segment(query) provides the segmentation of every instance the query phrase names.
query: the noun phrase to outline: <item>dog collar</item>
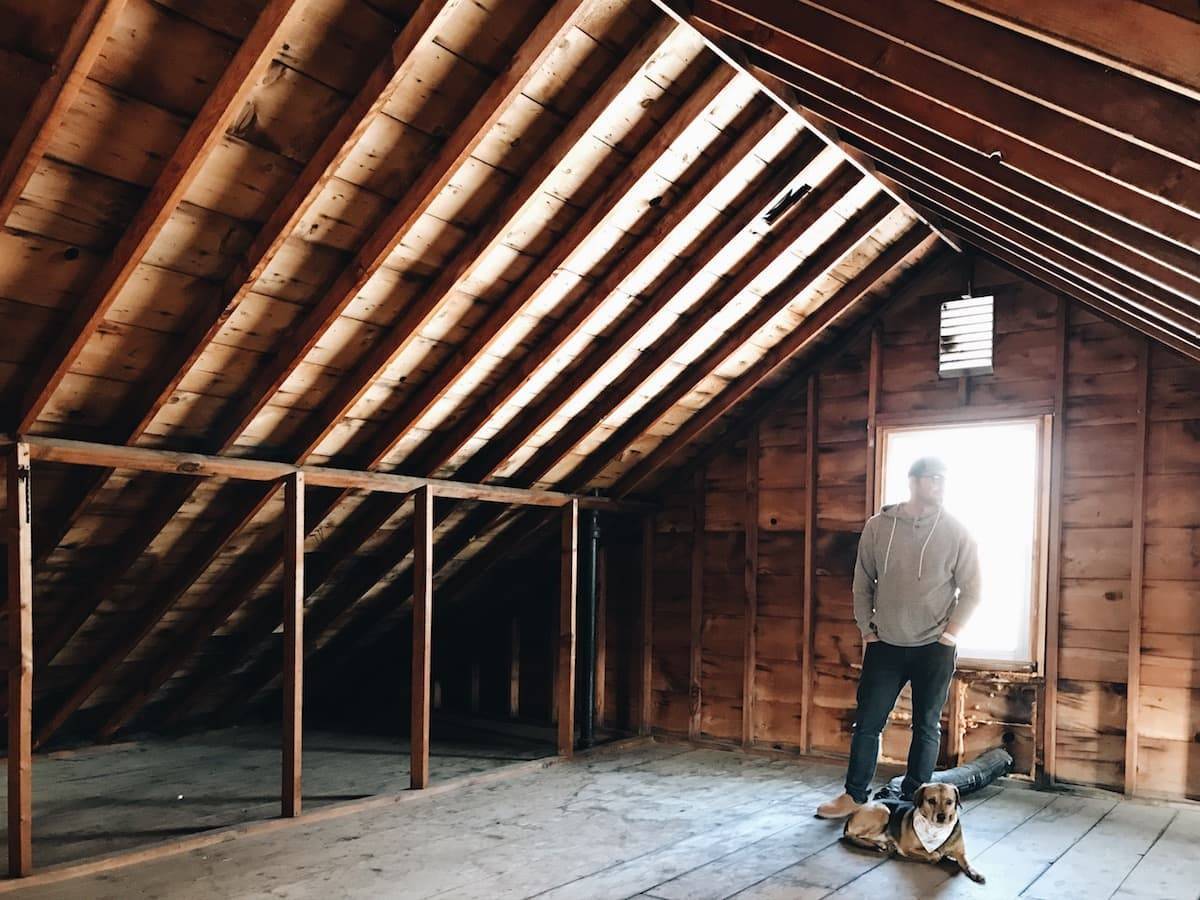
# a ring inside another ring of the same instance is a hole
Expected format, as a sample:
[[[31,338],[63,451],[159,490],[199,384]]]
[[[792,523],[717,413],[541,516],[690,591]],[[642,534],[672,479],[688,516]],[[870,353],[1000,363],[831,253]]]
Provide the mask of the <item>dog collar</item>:
[[[944,844],[951,834],[956,823],[952,822],[941,824],[934,823],[924,816],[920,811],[916,810],[913,815],[912,821],[914,832],[927,852],[934,852]]]

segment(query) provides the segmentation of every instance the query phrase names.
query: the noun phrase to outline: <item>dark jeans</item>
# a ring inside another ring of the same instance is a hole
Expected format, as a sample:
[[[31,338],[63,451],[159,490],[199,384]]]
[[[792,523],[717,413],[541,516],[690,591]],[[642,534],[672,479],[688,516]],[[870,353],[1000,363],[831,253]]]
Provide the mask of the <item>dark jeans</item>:
[[[857,707],[845,790],[859,803],[867,801],[870,783],[875,773],[880,745],[880,737],[900,692],[908,681],[912,684],[912,736],[906,774],[901,787],[901,795],[907,799],[923,784],[931,780],[940,745],[940,719],[956,664],[956,648],[936,642],[918,647],[902,647],[877,641],[867,644],[857,695]]]

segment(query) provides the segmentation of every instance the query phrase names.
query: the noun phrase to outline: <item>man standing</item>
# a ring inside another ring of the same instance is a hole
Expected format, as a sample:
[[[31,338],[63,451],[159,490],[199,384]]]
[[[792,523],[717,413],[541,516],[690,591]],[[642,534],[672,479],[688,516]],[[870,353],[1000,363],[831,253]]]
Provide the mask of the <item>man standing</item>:
[[[844,794],[818,806],[817,815],[824,818],[847,817],[868,799],[868,790],[876,768],[882,730],[905,683],[912,682],[912,739],[901,794],[905,800],[932,777],[940,745],[940,718],[955,667],[957,635],[979,603],[980,577],[976,545],[962,524],[942,509],[946,468],[940,460],[928,456],[914,462],[909,471],[910,500],[884,509],[867,522],[860,539],[853,584],[854,612],[865,646]]]

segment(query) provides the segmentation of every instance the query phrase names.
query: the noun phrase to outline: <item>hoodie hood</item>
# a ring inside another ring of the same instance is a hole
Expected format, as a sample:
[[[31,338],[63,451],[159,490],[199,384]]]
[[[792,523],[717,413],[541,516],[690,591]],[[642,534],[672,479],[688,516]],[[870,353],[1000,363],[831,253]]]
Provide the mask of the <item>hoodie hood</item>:
[[[934,512],[920,518],[908,513],[905,504],[893,504],[883,508],[880,513],[882,517],[891,521],[890,532],[883,563],[883,575],[887,572],[897,527],[903,522],[912,528],[915,536],[918,528],[931,523],[928,532],[921,543],[917,569],[917,579],[921,581],[923,574],[925,553],[944,512],[940,506]]]

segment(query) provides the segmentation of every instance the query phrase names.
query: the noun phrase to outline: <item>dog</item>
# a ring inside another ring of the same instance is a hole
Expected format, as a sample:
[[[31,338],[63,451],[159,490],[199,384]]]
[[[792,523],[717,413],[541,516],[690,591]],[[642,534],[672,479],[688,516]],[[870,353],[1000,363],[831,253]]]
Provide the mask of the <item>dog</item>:
[[[869,802],[857,809],[845,823],[843,839],[858,846],[912,860],[936,864],[945,859],[952,859],[966,876],[978,883],[985,883],[985,877],[972,867],[967,858],[959,813],[961,802],[959,788],[953,784],[926,783],[916,791],[911,804],[903,801]]]

